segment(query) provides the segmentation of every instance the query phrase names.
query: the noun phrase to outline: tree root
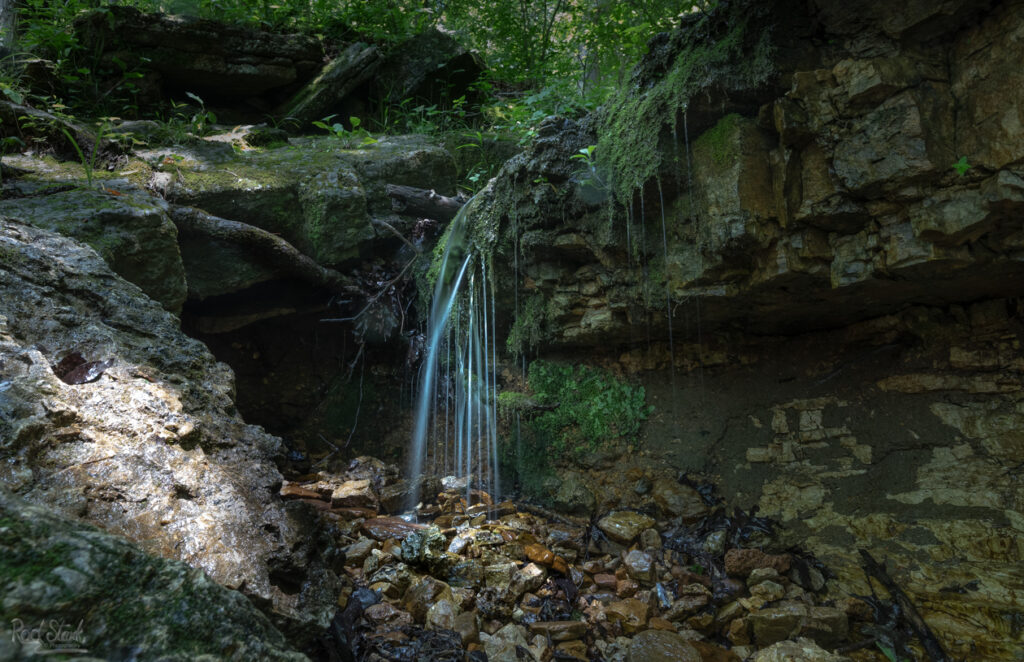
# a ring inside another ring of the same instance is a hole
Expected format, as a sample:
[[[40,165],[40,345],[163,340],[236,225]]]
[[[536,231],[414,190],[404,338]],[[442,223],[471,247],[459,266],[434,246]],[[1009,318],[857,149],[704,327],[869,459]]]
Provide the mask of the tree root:
[[[325,268],[280,237],[252,225],[217,217],[193,207],[172,205],[168,213],[181,234],[221,240],[246,248],[266,263],[287,275],[338,294],[349,295],[364,295],[363,290],[350,278],[332,269]]]

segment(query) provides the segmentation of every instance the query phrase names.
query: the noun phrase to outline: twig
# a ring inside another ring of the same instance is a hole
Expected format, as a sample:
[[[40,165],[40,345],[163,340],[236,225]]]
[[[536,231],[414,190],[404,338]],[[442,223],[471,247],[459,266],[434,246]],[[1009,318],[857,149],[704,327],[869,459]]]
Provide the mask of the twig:
[[[420,253],[421,249],[412,244],[409,240],[390,224],[380,219],[372,218],[370,222],[382,226],[391,232],[410,248],[415,253]]]
[[[355,316],[344,318],[327,318],[319,320],[322,322],[348,322],[356,320],[364,314],[387,290],[401,279],[412,265],[416,262],[418,256],[415,256],[407,263],[395,278],[389,281],[381,287],[377,294],[370,298],[362,309]]]

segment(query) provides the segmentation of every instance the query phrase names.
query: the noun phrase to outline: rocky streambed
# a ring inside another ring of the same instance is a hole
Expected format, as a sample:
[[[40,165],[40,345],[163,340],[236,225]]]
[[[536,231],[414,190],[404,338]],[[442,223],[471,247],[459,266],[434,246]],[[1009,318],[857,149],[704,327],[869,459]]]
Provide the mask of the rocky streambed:
[[[650,515],[638,510],[615,510],[582,520],[521,503],[494,503],[490,495],[453,478],[423,482],[417,512],[400,517],[389,513],[413,487],[398,477],[398,470],[370,457],[354,459],[344,474],[314,473],[283,483],[282,497],[308,504],[333,523],[343,541],[346,584],[325,650],[349,646],[357,660],[620,660],[633,662],[775,660],[837,661],[851,659],[828,651],[848,648],[859,659],[876,659],[872,628],[882,627],[881,642],[906,641],[906,633],[875,624],[875,608],[884,608],[885,601],[851,596],[828,581],[829,569],[809,555],[793,549],[765,552],[778,546],[772,521],[739,511],[728,514],[712,495],[712,487],[635,472],[632,482],[654,481],[659,486],[648,501]]]

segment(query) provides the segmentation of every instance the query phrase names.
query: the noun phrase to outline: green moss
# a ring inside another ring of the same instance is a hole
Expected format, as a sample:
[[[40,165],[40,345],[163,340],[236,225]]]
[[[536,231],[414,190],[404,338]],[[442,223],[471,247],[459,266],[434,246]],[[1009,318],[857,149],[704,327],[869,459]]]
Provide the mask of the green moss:
[[[510,329],[507,339],[507,349],[515,355],[521,355],[529,349],[535,348],[544,338],[544,331],[547,320],[547,307],[545,297],[539,292],[535,291],[525,298],[521,308]]]
[[[661,135],[665,128],[677,133],[676,121],[680,113],[684,112],[694,94],[714,84],[730,87],[751,87],[766,81],[772,72],[769,30],[756,22],[763,18],[746,3],[735,2],[722,9],[700,16],[691,24],[687,42],[683,44],[666,73],[652,88],[641,93],[622,93],[610,103],[600,122],[598,152],[612,171],[615,193],[620,202],[627,200],[644,182],[656,175],[665,158],[658,146]],[[720,25],[730,26],[723,35]]]
[[[710,155],[712,163],[719,169],[730,165],[739,157],[738,141],[734,139],[742,117],[737,114],[729,114],[721,119],[717,124],[699,137],[694,146],[695,150],[705,150]]]

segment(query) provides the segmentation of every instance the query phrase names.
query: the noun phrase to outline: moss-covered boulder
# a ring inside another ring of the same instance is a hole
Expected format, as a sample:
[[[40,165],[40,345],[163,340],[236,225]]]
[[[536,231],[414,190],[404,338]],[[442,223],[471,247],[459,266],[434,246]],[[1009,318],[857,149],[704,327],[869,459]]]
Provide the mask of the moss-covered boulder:
[[[148,555],[128,541],[57,513],[53,508],[27,503],[0,483],[0,633],[0,659],[20,659],[61,654],[96,659],[154,659],[182,661],[202,659],[295,661],[306,660],[244,595],[216,584],[203,572],[184,563]]]
[[[227,219],[243,222],[280,235],[301,251],[323,265],[348,266],[365,257],[385,253],[401,243],[380,220],[400,230],[410,231],[412,220],[393,215],[385,189],[388,183],[433,189],[443,194],[454,194],[456,169],[451,154],[426,138],[414,136],[385,138],[376,143],[359,147],[330,136],[318,138],[295,138],[288,145],[258,150],[234,151],[225,143],[207,142],[187,147],[164,148],[140,153],[156,170],[150,184],[172,203],[194,206]],[[199,299],[240,290],[249,285],[276,277],[277,273],[227,244],[189,240],[181,246],[188,277],[190,297]]]
[[[49,193],[45,188],[29,196],[0,200],[0,214],[45,229],[54,231],[89,245],[103,258],[118,275],[135,284],[169,311],[179,312],[186,296],[185,275],[177,243],[177,230],[166,214],[166,204],[149,194],[129,188],[90,188],[83,186]]]

